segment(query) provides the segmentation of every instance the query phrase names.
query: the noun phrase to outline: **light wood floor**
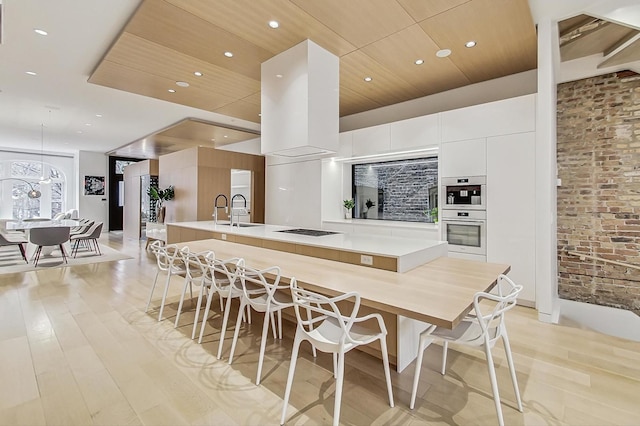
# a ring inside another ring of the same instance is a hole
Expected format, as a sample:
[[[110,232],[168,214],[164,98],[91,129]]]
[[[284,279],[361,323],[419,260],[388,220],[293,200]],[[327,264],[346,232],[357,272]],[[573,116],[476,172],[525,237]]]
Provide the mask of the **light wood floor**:
[[[173,328],[179,286],[177,281],[162,323],[156,320],[161,292],[157,290],[152,311],[143,313],[155,268],[153,260],[144,250],[144,243],[122,241],[118,236],[111,235],[102,241],[135,257],[131,260],[0,276],[0,424],[104,425],[136,424],[159,425],[201,424],[225,425],[230,424],[276,425],[279,421],[292,342],[289,337],[280,342],[269,338],[262,386],[254,386],[261,319],[255,314],[253,326],[244,328],[233,365],[227,365],[231,333],[227,333],[224,361],[215,360],[220,325],[219,306],[210,322],[203,346],[190,339],[194,305],[186,302],[180,328]],[[506,425],[551,425],[636,425],[640,423],[640,344],[584,330],[537,322],[535,310],[517,307],[507,318],[525,413],[517,412],[502,347],[494,348]],[[441,347],[433,346],[426,351],[416,409],[408,410],[413,365],[400,374],[392,373],[396,407],[389,408],[380,360],[355,351],[347,355],[341,423],[362,425],[405,424],[497,424],[483,353],[451,347],[446,377],[439,374]],[[314,360],[307,345],[298,364],[287,424],[328,424],[332,421],[334,389],[330,355],[320,354]],[[292,336],[292,327],[287,325],[287,335]]]

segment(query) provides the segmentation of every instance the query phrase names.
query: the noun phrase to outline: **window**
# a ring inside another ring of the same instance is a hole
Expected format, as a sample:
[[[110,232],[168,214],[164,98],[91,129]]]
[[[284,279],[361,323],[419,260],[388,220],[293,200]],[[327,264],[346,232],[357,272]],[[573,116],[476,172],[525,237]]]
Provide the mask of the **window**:
[[[438,157],[433,157],[362,164],[356,164],[352,165],[353,183],[353,197],[355,201],[354,218],[416,222],[433,222],[437,217],[437,211],[432,210],[438,206]]]
[[[66,180],[62,172],[49,164],[38,161],[18,160],[14,161],[6,161],[0,168],[0,177],[2,181],[2,203],[11,207],[11,216],[16,219],[24,219],[36,217],[50,218],[66,210]],[[41,197],[33,200],[26,195],[32,187],[41,192]],[[50,183],[43,183],[44,179],[51,179]],[[5,194],[11,193],[10,200]]]

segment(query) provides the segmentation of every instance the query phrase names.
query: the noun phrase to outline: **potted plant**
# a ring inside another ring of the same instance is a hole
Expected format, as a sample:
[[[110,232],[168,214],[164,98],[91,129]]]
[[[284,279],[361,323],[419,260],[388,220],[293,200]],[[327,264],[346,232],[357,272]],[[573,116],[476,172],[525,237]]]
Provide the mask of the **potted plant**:
[[[352,214],[351,210],[355,207],[355,201],[352,199],[348,199],[343,201],[343,205],[345,209],[345,218],[348,219],[352,218]]]
[[[157,186],[153,185],[148,189],[147,193],[152,201],[155,201],[156,213],[156,218],[158,223],[164,223],[165,213],[164,201],[168,201],[173,199],[175,195],[174,192],[174,187],[170,186],[165,189],[161,189]]]
[[[438,223],[438,209],[439,208],[435,207],[430,210],[430,215],[433,221],[433,223]]]

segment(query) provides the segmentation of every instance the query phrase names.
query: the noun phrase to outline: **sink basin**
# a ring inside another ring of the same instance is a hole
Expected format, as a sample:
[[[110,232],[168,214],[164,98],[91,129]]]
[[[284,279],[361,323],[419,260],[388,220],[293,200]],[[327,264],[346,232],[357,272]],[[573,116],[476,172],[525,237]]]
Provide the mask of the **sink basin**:
[[[259,226],[262,224],[245,223],[241,223],[240,222],[239,227],[243,228],[248,227],[252,227]],[[221,223],[219,221],[218,225],[229,226],[230,226],[230,224],[229,222],[225,222]],[[234,223],[233,227],[239,226],[235,224]]]

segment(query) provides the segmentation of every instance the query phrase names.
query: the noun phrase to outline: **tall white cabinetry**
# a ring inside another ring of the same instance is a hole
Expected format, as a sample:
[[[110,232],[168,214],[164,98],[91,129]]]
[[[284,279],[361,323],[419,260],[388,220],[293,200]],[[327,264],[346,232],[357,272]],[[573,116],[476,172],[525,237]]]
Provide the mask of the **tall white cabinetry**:
[[[508,263],[512,267],[509,275],[515,282],[524,286],[519,299],[531,302],[535,302],[535,132],[528,132],[487,138],[487,261],[494,263]]]
[[[439,165],[441,170],[440,171],[442,177],[485,176],[487,167],[486,160],[486,138],[476,139],[443,143],[441,147],[440,161]]]

